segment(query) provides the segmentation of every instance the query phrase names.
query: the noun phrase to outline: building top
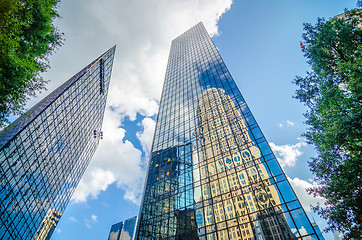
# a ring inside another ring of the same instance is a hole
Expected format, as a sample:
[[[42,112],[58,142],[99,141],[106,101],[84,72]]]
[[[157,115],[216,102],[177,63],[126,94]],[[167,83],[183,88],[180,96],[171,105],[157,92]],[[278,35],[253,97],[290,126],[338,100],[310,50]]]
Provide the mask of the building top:
[[[5,145],[7,143],[11,140],[18,134],[30,123],[40,114],[52,103],[67,89],[73,85],[79,78],[87,72],[99,61],[109,52],[113,50],[117,46],[114,46],[80,71],[75,75],[56,89],[35,105],[25,113],[23,114],[17,119],[3,130],[0,133],[0,149],[2,149]]]
[[[139,217],[135,216],[133,217],[128,219],[124,221],[112,225],[109,235],[108,240],[134,240],[135,238],[135,234],[138,218]]]

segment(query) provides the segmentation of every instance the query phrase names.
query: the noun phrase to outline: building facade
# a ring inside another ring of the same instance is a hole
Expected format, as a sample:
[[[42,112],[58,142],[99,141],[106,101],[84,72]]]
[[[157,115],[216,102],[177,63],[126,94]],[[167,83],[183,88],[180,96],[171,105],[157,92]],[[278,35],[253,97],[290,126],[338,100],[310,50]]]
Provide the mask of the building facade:
[[[261,239],[319,239],[311,223],[306,215],[247,105],[202,23],[199,23],[172,42],[150,158],[139,218],[138,239],[216,239],[220,240],[233,239]]]
[[[113,225],[112,226],[109,235],[108,240],[133,240],[135,239],[136,225],[137,227],[138,217],[136,216],[126,220]]]
[[[89,162],[95,151],[102,136],[101,130],[115,50],[114,46],[46,97],[36,105],[16,120],[0,133],[0,174],[1,178],[0,185],[0,239],[49,239]]]
[[[325,240],[324,235],[323,237],[322,232],[316,222],[312,222],[312,225],[316,232],[320,240]]]

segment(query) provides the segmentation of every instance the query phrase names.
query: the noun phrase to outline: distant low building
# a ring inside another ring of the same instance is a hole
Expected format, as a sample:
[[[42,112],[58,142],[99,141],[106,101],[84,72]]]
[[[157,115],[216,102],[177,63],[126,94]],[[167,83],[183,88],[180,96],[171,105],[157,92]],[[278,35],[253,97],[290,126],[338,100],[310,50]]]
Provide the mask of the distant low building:
[[[134,240],[135,238],[135,234],[138,218],[139,217],[135,216],[124,221],[112,225],[109,235],[108,240]]]

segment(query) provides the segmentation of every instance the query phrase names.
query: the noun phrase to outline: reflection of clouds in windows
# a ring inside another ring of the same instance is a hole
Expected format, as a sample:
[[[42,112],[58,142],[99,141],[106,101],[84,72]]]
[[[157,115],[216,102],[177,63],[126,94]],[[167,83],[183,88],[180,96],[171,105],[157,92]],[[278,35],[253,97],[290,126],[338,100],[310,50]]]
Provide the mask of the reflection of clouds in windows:
[[[181,238],[184,231],[189,231],[190,237],[197,230],[200,238],[259,238],[292,239],[296,237],[290,229],[294,223],[290,214],[300,208],[284,175],[261,132],[222,60],[213,46],[212,41],[202,34],[202,24],[176,39],[172,44],[154,140],[153,152],[156,156],[151,159],[140,223],[140,236],[172,236],[177,235]],[[166,151],[179,148],[191,142],[192,166],[188,167],[188,161],[180,151],[172,171],[167,170],[171,164],[167,161],[168,155]],[[184,230],[184,220],[178,217],[174,217],[175,225],[166,226],[175,215],[181,216],[182,210],[185,214],[189,211],[194,214],[189,223],[190,227],[195,221],[196,227]],[[303,221],[296,227],[300,228],[308,223]],[[168,189],[173,186],[172,195]],[[299,234],[298,229],[294,233]]]
[[[46,197],[49,192],[49,185],[47,177],[43,174],[39,172],[34,172],[26,174],[25,176],[18,176],[16,183],[3,185],[2,186],[0,193],[2,196],[2,204],[9,206],[8,210],[14,213],[24,211],[23,207],[19,203],[20,201],[14,199],[19,199],[20,196],[27,199],[27,203],[29,208],[29,211],[36,214],[49,208],[50,208],[50,202]],[[9,193],[12,192],[12,194]]]
[[[119,239],[120,240],[131,240],[131,237],[129,232],[127,231],[122,231],[121,235]]]
[[[134,218],[127,219],[124,223],[124,224],[120,238],[120,240],[131,240],[134,234],[138,218],[136,217],[132,217]]]
[[[117,239],[118,235],[118,233],[120,232],[116,231],[114,232],[110,232],[110,234],[108,240],[119,240]]]
[[[303,236],[308,235],[308,233],[304,226],[303,226],[299,229],[299,233],[297,233],[296,229],[293,229],[295,232],[296,237],[299,237]],[[310,240],[316,239],[315,238],[311,236],[306,236],[308,237],[304,237],[303,239]]]
[[[53,142],[54,143],[50,145],[48,149],[50,151],[48,152],[58,153],[62,153],[65,148],[65,141],[62,140],[58,138],[59,139],[57,139]]]

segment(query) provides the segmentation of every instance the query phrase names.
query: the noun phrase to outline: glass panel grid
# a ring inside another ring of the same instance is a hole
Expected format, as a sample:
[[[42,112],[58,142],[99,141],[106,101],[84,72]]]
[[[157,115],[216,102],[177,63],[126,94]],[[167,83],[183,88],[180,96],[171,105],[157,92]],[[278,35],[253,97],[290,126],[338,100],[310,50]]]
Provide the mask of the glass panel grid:
[[[0,133],[0,160],[1,164],[0,201],[0,239],[49,239],[66,206],[69,201],[99,142],[107,94],[115,49],[112,48],[81,71],[49,95]]]
[[[319,239],[295,195],[235,83],[203,25],[199,23],[172,42],[153,143],[139,220],[138,239],[290,239]]]

